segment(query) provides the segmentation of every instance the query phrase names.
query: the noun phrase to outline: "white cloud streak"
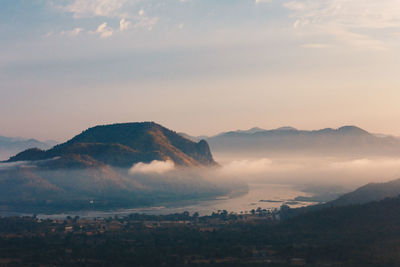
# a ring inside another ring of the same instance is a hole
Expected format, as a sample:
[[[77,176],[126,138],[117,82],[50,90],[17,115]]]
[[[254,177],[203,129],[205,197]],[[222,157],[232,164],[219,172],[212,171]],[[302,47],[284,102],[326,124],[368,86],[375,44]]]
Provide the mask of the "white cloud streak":
[[[172,171],[175,169],[175,164],[171,161],[159,161],[155,160],[150,163],[143,163],[141,162],[134,165],[130,170],[130,174],[149,174],[153,173],[156,174],[160,174]]]
[[[97,29],[94,33],[99,34],[100,38],[104,38],[103,39],[111,37],[113,34],[113,29],[110,27],[108,27],[106,22],[105,22],[100,25],[99,25]]]
[[[87,33],[98,34],[103,39],[111,37],[114,33],[127,31],[131,29],[145,29],[151,31],[156,24],[158,23],[159,19],[158,17],[150,17],[145,15],[145,11],[141,8],[138,10],[139,6],[137,4],[143,1],[141,0],[129,0],[131,1],[123,0],[74,0],[69,4],[61,7],[60,9],[66,12],[72,13],[74,18],[78,20],[84,18],[104,17],[109,20],[99,25],[97,29],[93,31],[87,31]],[[78,27],[71,31],[62,31],[60,35],[76,36],[85,31],[82,28]],[[115,19],[119,19],[119,31],[108,26],[108,23]]]
[[[103,16],[104,17],[115,17],[120,16],[121,9],[127,1],[125,0],[76,0],[71,4],[66,6],[65,9],[69,12],[73,13],[75,18]]]
[[[143,28],[149,30],[150,32],[153,28],[158,22],[159,18],[155,17],[152,17],[140,16],[136,18],[136,22],[134,26],[136,28]]]
[[[273,1],[271,0],[255,0],[255,3],[258,4],[266,3],[270,3]]]
[[[121,32],[127,30],[132,27],[132,23],[129,21],[125,19],[121,19],[120,22],[120,30]]]
[[[351,1],[345,0],[293,0],[283,5],[292,12],[291,16],[295,20],[293,26],[297,29],[307,33],[322,35],[329,35],[333,36],[338,40],[353,46],[382,50],[386,48],[384,42],[385,36],[377,37],[376,32],[383,33],[383,30],[389,33],[400,28],[400,0],[383,0],[379,1],[373,0],[355,0]]]
[[[77,36],[83,32],[84,32],[84,29],[82,28],[77,27],[77,28],[72,29],[74,30],[67,31],[63,31],[59,34],[64,35],[66,35],[72,37],[73,37]]]

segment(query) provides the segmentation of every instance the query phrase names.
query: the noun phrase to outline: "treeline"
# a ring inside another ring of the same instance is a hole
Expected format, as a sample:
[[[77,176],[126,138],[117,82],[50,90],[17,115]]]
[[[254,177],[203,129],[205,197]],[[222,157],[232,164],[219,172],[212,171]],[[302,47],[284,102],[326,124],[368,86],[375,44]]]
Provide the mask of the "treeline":
[[[100,222],[92,222],[115,230],[100,232],[91,231],[88,226],[79,227],[80,222],[79,218],[71,218],[62,224],[48,220],[39,222],[34,218],[0,218],[0,266],[225,266],[289,266],[293,265],[314,266],[400,266],[400,197],[367,204],[342,207],[330,207],[278,222],[266,218],[254,219],[258,214],[250,215],[249,220],[238,220],[239,216],[223,211],[205,217],[184,213],[165,216],[133,215],[123,218],[109,218]],[[149,221],[169,221],[177,221],[184,220],[192,223],[179,223],[153,226]],[[63,230],[65,225],[73,225],[73,232],[67,232]],[[85,227],[92,232],[84,232]],[[58,229],[51,230],[57,225]]]

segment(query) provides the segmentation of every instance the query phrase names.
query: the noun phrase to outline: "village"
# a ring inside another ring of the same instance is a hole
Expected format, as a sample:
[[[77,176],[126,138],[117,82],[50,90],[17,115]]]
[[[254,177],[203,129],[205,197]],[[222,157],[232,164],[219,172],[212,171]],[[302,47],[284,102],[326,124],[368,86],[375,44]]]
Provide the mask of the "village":
[[[64,219],[41,219],[34,216],[33,220],[38,223],[40,232],[29,232],[19,233],[19,235],[24,234],[34,235],[38,234],[42,236],[53,233],[64,234],[85,235],[90,236],[92,235],[103,234],[107,232],[133,231],[139,229],[149,229],[175,227],[182,226],[191,227],[203,232],[211,232],[219,229],[223,226],[231,224],[244,223],[248,223],[264,221],[270,222],[279,221],[280,217],[278,210],[270,210],[258,208],[247,212],[242,212],[238,214],[234,213],[229,213],[225,210],[215,212],[208,216],[201,216],[197,213],[191,214],[188,212],[166,215],[133,214],[121,217],[117,216],[105,218],[81,218],[78,216],[73,217],[68,216]],[[18,235],[16,233],[4,233],[0,232],[0,236]]]

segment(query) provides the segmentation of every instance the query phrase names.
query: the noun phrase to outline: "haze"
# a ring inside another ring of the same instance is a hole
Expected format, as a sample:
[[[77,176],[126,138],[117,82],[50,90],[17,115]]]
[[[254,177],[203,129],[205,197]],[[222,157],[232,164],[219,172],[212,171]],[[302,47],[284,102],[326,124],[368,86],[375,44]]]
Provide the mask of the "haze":
[[[90,126],[106,123],[153,120],[173,129],[195,135],[205,134],[210,135],[229,130],[257,126],[269,129],[287,125],[302,129],[316,129],[346,125],[357,125],[372,132],[400,135],[399,77],[400,13],[398,0],[321,1],[317,0],[237,0],[233,1],[197,0],[67,0],[63,1],[45,0],[7,0],[0,3],[0,113],[1,135],[64,141]]]

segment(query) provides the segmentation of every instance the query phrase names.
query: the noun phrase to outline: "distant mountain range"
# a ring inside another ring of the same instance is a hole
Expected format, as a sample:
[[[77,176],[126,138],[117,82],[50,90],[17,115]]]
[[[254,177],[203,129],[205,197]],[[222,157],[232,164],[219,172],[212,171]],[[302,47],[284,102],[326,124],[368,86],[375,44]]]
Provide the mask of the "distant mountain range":
[[[168,201],[178,201],[219,195],[229,193],[228,186],[222,186],[207,181],[199,174],[190,171],[191,167],[208,167],[217,166],[206,141],[193,142],[162,126],[153,122],[142,122],[96,126],[85,131],[66,142],[55,146],[47,150],[32,148],[19,153],[0,165],[0,210],[53,209],[60,210],[94,208],[94,209],[146,205]],[[178,172],[170,174],[166,173],[161,176],[153,173],[132,175],[129,170],[135,163],[150,163],[154,161],[172,161],[184,175]]]
[[[378,135],[370,133],[356,126],[344,126],[337,129],[327,128],[319,130],[308,131],[304,130],[298,130],[292,127],[283,127],[271,130],[265,130],[257,127],[247,130],[241,130],[225,132],[211,137],[202,137],[208,141],[214,153],[259,154],[266,156],[280,154],[295,154],[308,155],[312,154],[321,155],[350,155],[355,156],[360,155],[364,156],[373,155],[400,155],[400,139],[392,136]],[[198,138],[185,135],[193,140]]]
[[[58,142],[49,140],[50,141],[44,141],[44,142],[34,139],[29,139],[10,137],[0,136],[0,160],[4,160],[9,158],[9,157],[29,148],[33,148],[34,147],[42,149],[48,149],[57,144],[57,143]]]

